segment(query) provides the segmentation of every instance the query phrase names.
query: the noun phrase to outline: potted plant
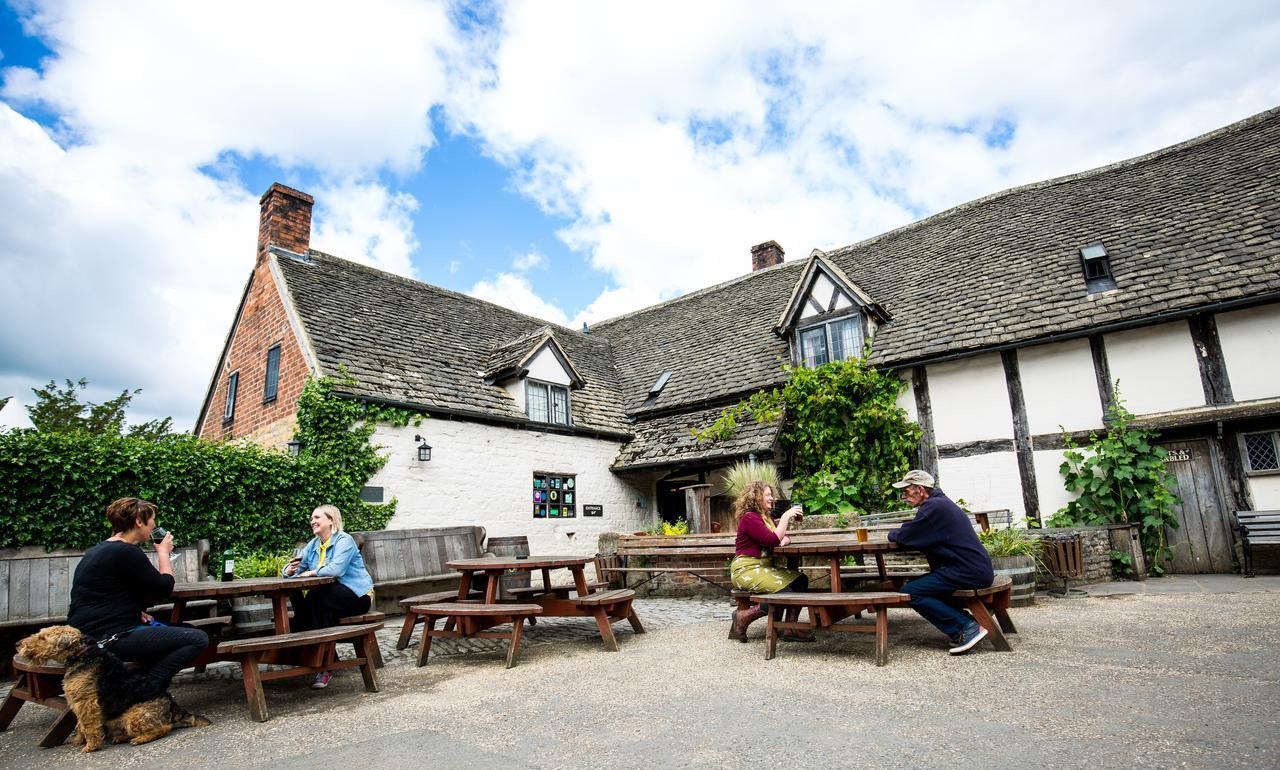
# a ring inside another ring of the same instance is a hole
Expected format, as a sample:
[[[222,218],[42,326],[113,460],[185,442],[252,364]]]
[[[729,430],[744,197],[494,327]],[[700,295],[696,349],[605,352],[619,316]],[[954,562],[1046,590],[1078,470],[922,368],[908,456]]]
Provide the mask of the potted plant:
[[[996,574],[1007,574],[1013,579],[1011,606],[1028,606],[1034,604],[1036,576],[1042,546],[1039,539],[1031,534],[1028,529],[1008,527],[1003,529],[993,529],[979,534],[979,539],[991,557]]]
[[[272,602],[263,596],[238,596],[231,598],[233,627],[236,634],[240,636],[247,636],[268,632],[274,627]],[[234,575],[235,579],[244,579],[279,576],[280,571],[290,559],[290,555],[256,554],[248,554],[236,557]]]

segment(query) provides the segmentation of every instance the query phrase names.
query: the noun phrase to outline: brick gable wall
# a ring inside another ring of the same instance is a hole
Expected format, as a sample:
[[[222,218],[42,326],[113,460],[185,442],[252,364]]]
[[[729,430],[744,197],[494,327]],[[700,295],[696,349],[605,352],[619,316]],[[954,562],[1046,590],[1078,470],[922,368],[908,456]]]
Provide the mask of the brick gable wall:
[[[297,253],[307,253],[309,242],[312,197],[276,183],[261,198],[261,218],[256,262],[242,310],[232,331],[226,356],[216,375],[212,393],[201,425],[197,426],[196,435],[209,439],[247,439],[265,446],[283,447],[292,437],[296,426],[296,408],[308,371],[302,348],[290,324],[282,297],[270,268],[269,246],[273,245]],[[268,350],[276,344],[281,345],[277,398],[269,402],[263,402]],[[239,372],[233,419],[223,421],[230,373]]]

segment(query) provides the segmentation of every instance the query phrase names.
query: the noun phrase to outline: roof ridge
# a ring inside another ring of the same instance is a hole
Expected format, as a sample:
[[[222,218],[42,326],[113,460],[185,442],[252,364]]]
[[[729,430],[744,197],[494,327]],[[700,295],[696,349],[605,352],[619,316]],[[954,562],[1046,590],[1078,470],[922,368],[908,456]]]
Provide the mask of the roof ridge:
[[[536,317],[520,311],[464,293],[392,272],[314,249],[309,247],[307,255],[317,255],[324,258],[337,261],[381,276],[394,281],[416,287],[428,289],[463,300],[500,309],[517,316],[528,319],[544,327],[550,327],[553,331],[562,330],[586,339],[591,339],[591,335],[556,323],[543,318]]]
[[[1045,188],[1102,175],[1112,171],[1140,165],[1175,154],[1246,129],[1280,115],[1280,105],[1183,141],[1136,156],[1086,170],[1012,187],[961,203],[905,225],[878,234],[853,243],[826,251],[827,255],[847,253],[857,248],[872,245],[882,240],[928,225],[934,224],[956,214],[973,209],[983,204],[1023,192]]]
[[[592,324],[590,328],[598,328],[621,320],[669,306],[673,304],[716,291],[764,273],[793,267],[807,263],[810,257],[807,257],[785,261],[781,263],[757,270],[752,271],[718,283],[698,289],[658,303],[641,308]]]

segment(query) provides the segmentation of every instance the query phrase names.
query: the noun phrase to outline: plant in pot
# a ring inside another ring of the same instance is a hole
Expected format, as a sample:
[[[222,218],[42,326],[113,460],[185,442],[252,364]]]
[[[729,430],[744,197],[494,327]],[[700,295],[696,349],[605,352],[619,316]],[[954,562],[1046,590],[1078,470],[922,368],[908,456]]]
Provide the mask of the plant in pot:
[[[268,632],[274,627],[272,602],[263,596],[234,596],[231,601],[231,610],[234,630],[237,635],[246,636]],[[235,579],[246,579],[262,577],[277,577],[284,566],[290,560],[290,555],[260,554],[248,554],[236,557],[234,573]]]
[[[991,557],[996,574],[1007,574],[1013,579],[1011,606],[1028,606],[1034,604],[1036,576],[1037,569],[1040,564],[1041,542],[1028,529],[1008,527],[1003,529],[993,529],[979,534],[979,539]]]

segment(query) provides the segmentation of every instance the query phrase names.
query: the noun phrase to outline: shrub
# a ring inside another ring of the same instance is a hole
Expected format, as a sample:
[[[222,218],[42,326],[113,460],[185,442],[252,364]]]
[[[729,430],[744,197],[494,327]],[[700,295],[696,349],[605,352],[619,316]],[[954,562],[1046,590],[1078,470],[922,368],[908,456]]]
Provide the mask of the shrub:
[[[777,492],[779,484],[779,475],[776,466],[771,463],[763,462],[744,462],[740,461],[731,466],[724,475],[722,486],[724,494],[728,496],[730,500],[736,500],[748,483],[755,481],[763,481],[768,484]]]

